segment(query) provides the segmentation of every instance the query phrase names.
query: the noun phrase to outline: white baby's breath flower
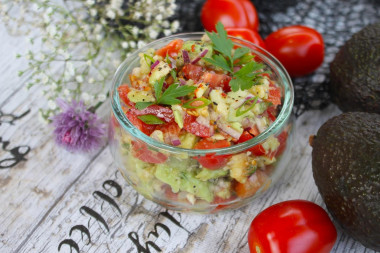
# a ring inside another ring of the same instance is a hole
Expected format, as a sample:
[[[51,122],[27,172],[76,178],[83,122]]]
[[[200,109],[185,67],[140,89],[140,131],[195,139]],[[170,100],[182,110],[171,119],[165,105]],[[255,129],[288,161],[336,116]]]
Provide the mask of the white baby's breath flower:
[[[134,18],[137,19],[141,18],[142,17],[142,13],[137,11],[134,13]]]
[[[127,49],[129,46],[128,42],[124,41],[121,43],[122,48]]]
[[[99,34],[96,35],[96,40],[99,41],[101,41],[103,39],[103,35]]]
[[[180,25],[179,21],[178,20],[174,20],[171,25],[172,32],[173,31],[177,31]]]
[[[75,75],[75,70],[74,66],[72,62],[67,62],[66,65],[66,72],[68,75],[70,77]]]
[[[94,32],[97,33],[101,32],[103,28],[102,25],[98,24],[96,24],[94,28]]]
[[[55,110],[57,107],[56,103],[52,100],[48,100],[48,106],[51,110]]]
[[[92,66],[92,60],[87,60],[86,63],[88,66]]]
[[[94,17],[95,16],[97,15],[97,10],[95,8],[91,8],[90,11],[90,15]]]
[[[55,26],[57,25],[51,24],[47,26],[46,30],[48,33],[50,37],[54,37],[55,36],[57,32],[57,27]]]
[[[115,11],[111,9],[108,9],[106,13],[106,16],[111,19],[115,19],[116,15]]]
[[[106,95],[102,94],[99,94],[97,97],[97,98],[99,101],[100,102],[104,102],[106,99]]]
[[[164,36],[168,36],[172,34],[170,30],[168,29],[166,29],[162,32],[166,35]]]
[[[83,83],[84,80],[82,75],[77,75],[75,78],[78,83]]]
[[[163,18],[162,14],[159,14],[154,18],[158,21],[162,21]]]
[[[44,74],[41,79],[41,81],[43,84],[47,84],[49,80],[49,77],[45,74]]]
[[[91,6],[95,4],[95,0],[86,0],[86,4],[89,6]]]
[[[140,48],[146,45],[147,44],[143,41],[138,41],[137,46],[139,48]]]
[[[132,32],[133,35],[137,36],[139,32],[139,29],[137,27],[133,27],[131,32]]]
[[[70,92],[69,89],[65,89],[64,88],[63,93],[66,97],[69,97],[70,96]]]
[[[95,81],[95,79],[91,77],[92,78],[89,78],[88,82],[89,84],[93,84]]]
[[[91,97],[88,93],[84,92],[85,93],[82,93],[81,97],[84,101],[85,103],[88,102],[90,102],[88,101],[92,98]]]
[[[129,44],[131,48],[135,48],[136,46],[136,42],[134,41],[130,41]]]
[[[156,39],[158,35],[158,32],[154,30],[151,30],[149,33],[149,37],[153,39]]]
[[[169,21],[165,20],[161,23],[162,27],[167,28],[171,25],[170,24]]]

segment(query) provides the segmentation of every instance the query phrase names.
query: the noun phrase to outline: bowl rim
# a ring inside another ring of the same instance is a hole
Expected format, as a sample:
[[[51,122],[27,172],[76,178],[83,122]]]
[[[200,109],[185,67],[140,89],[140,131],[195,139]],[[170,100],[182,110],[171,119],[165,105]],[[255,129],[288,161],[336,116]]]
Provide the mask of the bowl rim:
[[[148,49],[163,42],[168,42],[174,39],[188,39],[195,36],[201,38],[206,32],[191,32],[189,33],[181,33],[161,38],[151,42],[133,52],[120,64],[115,73],[112,82],[110,93],[110,100],[112,111],[122,128],[128,132],[134,137],[155,148],[176,154],[181,154],[186,153],[190,156],[196,156],[210,154],[216,154],[221,155],[241,152],[262,142],[272,135],[277,133],[288,121],[291,116],[294,102],[294,90],[291,78],[282,64],[274,56],[264,49],[246,40],[237,37],[227,36],[233,40],[235,45],[241,45],[249,48],[269,65],[272,71],[277,70],[278,80],[281,80],[285,94],[281,110],[276,119],[266,130],[248,141],[222,148],[212,149],[188,149],[174,146],[164,143],[158,141],[145,134],[138,129],[130,122],[121,108],[120,100],[117,89],[123,82],[126,72],[131,71],[135,66],[130,67],[131,62],[140,58],[138,54],[144,52]]]

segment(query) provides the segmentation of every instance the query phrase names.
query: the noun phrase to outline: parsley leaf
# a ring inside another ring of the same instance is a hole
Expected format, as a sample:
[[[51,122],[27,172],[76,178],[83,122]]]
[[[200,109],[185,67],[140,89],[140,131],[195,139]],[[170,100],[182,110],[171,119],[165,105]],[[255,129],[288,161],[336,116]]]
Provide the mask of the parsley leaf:
[[[166,77],[164,77],[154,83],[154,88],[156,100],[156,102],[138,102],[135,104],[135,108],[139,110],[145,109],[147,107],[154,104],[157,104],[172,105],[181,103],[181,101],[177,98],[187,95],[195,90],[196,88],[195,86],[183,85],[185,86],[180,86],[176,83],[172,84],[162,93],[163,86],[165,78]]]
[[[232,40],[228,39],[226,30],[224,28],[223,24],[219,21],[216,26],[217,33],[211,32],[213,33],[206,32],[208,36],[211,40],[214,45],[214,48],[221,53],[227,57],[228,57],[232,64],[232,59],[231,52],[232,54],[233,45]]]
[[[229,64],[225,58],[221,55],[213,55],[213,57],[211,58],[204,58],[204,60],[223,69],[224,70],[228,71],[228,72],[232,73],[232,70]]]
[[[176,98],[181,97],[187,95],[195,90],[196,88],[195,86],[183,85],[185,86],[180,86],[177,84],[171,84],[165,91],[159,99],[157,99],[157,103],[159,104],[172,105],[181,103],[181,101]]]
[[[256,72],[259,70],[263,68],[264,66],[263,64],[255,62],[256,61],[251,61],[242,67],[241,69],[234,73],[233,77],[229,84],[233,92],[234,91],[238,91],[239,89],[244,90],[251,88],[253,85],[257,85],[262,77],[262,76],[258,75],[264,73],[262,72]]]
[[[243,47],[239,47],[241,48],[236,49],[234,53],[233,58],[234,61],[242,57],[248,53],[250,52],[249,48]]]

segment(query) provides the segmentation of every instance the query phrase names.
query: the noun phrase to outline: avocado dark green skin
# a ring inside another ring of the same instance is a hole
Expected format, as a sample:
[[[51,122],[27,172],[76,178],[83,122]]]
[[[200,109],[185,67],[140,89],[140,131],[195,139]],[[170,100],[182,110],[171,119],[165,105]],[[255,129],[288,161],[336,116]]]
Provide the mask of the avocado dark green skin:
[[[314,137],[311,144],[313,148],[312,155],[312,167],[314,179],[319,191],[322,196],[327,207],[331,214],[347,233],[367,247],[376,250],[380,250],[380,114],[360,112],[348,112],[330,119],[324,124],[320,128]]]
[[[359,111],[380,113],[380,23],[369,25],[357,33],[341,47],[339,51],[330,65],[330,94],[333,102],[344,112],[351,111]]]

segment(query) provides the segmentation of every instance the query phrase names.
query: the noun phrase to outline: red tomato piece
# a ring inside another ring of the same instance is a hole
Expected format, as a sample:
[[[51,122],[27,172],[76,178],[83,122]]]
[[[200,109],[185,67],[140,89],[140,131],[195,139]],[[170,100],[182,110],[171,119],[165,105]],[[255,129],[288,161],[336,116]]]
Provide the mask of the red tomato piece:
[[[258,32],[248,28],[244,28],[240,27],[242,28],[226,28],[227,34],[232,36],[240,38],[251,42],[259,46],[260,47],[265,49],[266,48],[265,44],[263,40]]]
[[[286,147],[288,135],[288,132],[287,131],[283,131],[282,133],[277,136],[277,138],[280,143],[280,144],[276,152],[277,157],[278,156],[281,155],[284,151]]]
[[[147,144],[144,143],[140,141],[132,141],[133,153],[134,157],[135,157],[144,162],[157,164],[162,163],[163,163],[167,160],[167,156],[159,152],[155,151],[154,151],[148,148]]]
[[[129,100],[127,94],[128,96],[128,94],[130,90],[129,86],[125,84],[122,85],[117,88],[117,90],[120,98],[126,105],[133,106],[134,106],[134,103]]]
[[[184,42],[184,41],[180,39],[177,39],[170,42],[170,43],[163,47],[159,49],[155,52],[155,54],[163,57],[166,57],[167,54],[172,57],[177,57],[179,50],[181,49]]]
[[[210,129],[210,127],[208,127],[199,123],[196,121],[196,117],[192,115],[190,115],[186,113],[184,117],[184,127],[183,127],[186,131],[191,133],[197,136],[205,138],[211,137],[212,133]]]
[[[269,89],[268,99],[266,99],[274,105],[280,105],[281,103],[281,90],[280,88],[275,86],[272,84],[270,84]]]
[[[199,157],[195,157],[196,160],[204,167],[208,169],[213,170],[219,169],[226,165],[231,155],[224,155],[206,154],[205,156]],[[194,147],[194,149],[212,149],[229,147],[232,144],[226,140],[224,140],[210,141],[206,139],[201,139]]]
[[[284,27],[270,34],[265,40],[267,50],[271,53],[284,65],[290,76],[295,77],[309,74],[314,71],[323,63],[324,55],[324,44],[323,39],[320,33],[314,29],[304,26],[296,25],[294,26]]]
[[[215,26],[219,21],[227,28],[234,27],[232,28],[243,27],[248,28],[257,31],[259,26],[259,22],[258,15],[256,9],[252,3],[248,0],[207,0],[204,4],[201,11],[201,20],[203,25],[206,30],[211,31],[215,31]]]
[[[273,122],[276,120],[276,115],[275,117],[276,109],[274,106],[269,106],[271,107],[268,107],[267,111],[266,111],[270,120]]]
[[[268,179],[268,176],[263,172],[259,170],[258,170],[244,183],[237,182],[234,188],[237,195],[241,198],[246,198],[254,195],[261,187],[265,187],[265,183]]]
[[[249,151],[256,156],[261,156],[266,154],[266,151],[261,144],[258,144],[246,150]],[[253,138],[253,137],[249,132],[245,131],[244,131],[237,142],[237,143],[241,143],[249,140]]]
[[[319,206],[309,201],[303,200],[289,200],[271,206],[260,213],[252,220],[248,234],[248,242],[251,253],[256,252],[270,252],[293,253],[329,253],[333,247],[337,237],[337,232],[335,227],[325,210]]]
[[[174,118],[173,111],[169,108],[163,106],[157,105],[150,105],[142,110],[132,109],[133,113],[137,115],[137,116],[144,115],[148,115],[148,114],[157,116],[157,117],[162,119],[168,122],[172,121]]]
[[[186,64],[182,69],[183,75],[184,73],[185,78],[194,80],[196,82],[199,80],[203,73],[203,69],[201,66],[192,64]]]
[[[219,74],[208,72],[204,72],[200,79],[201,80],[206,83],[208,83],[211,88],[220,87],[226,92],[227,92],[231,91],[231,87],[229,85],[231,78],[230,76],[223,74]]]
[[[149,135],[154,131],[155,127],[155,125],[151,125],[147,124],[139,119],[132,109],[130,109],[125,112],[125,113],[129,121],[137,128],[142,132],[147,135]]]

